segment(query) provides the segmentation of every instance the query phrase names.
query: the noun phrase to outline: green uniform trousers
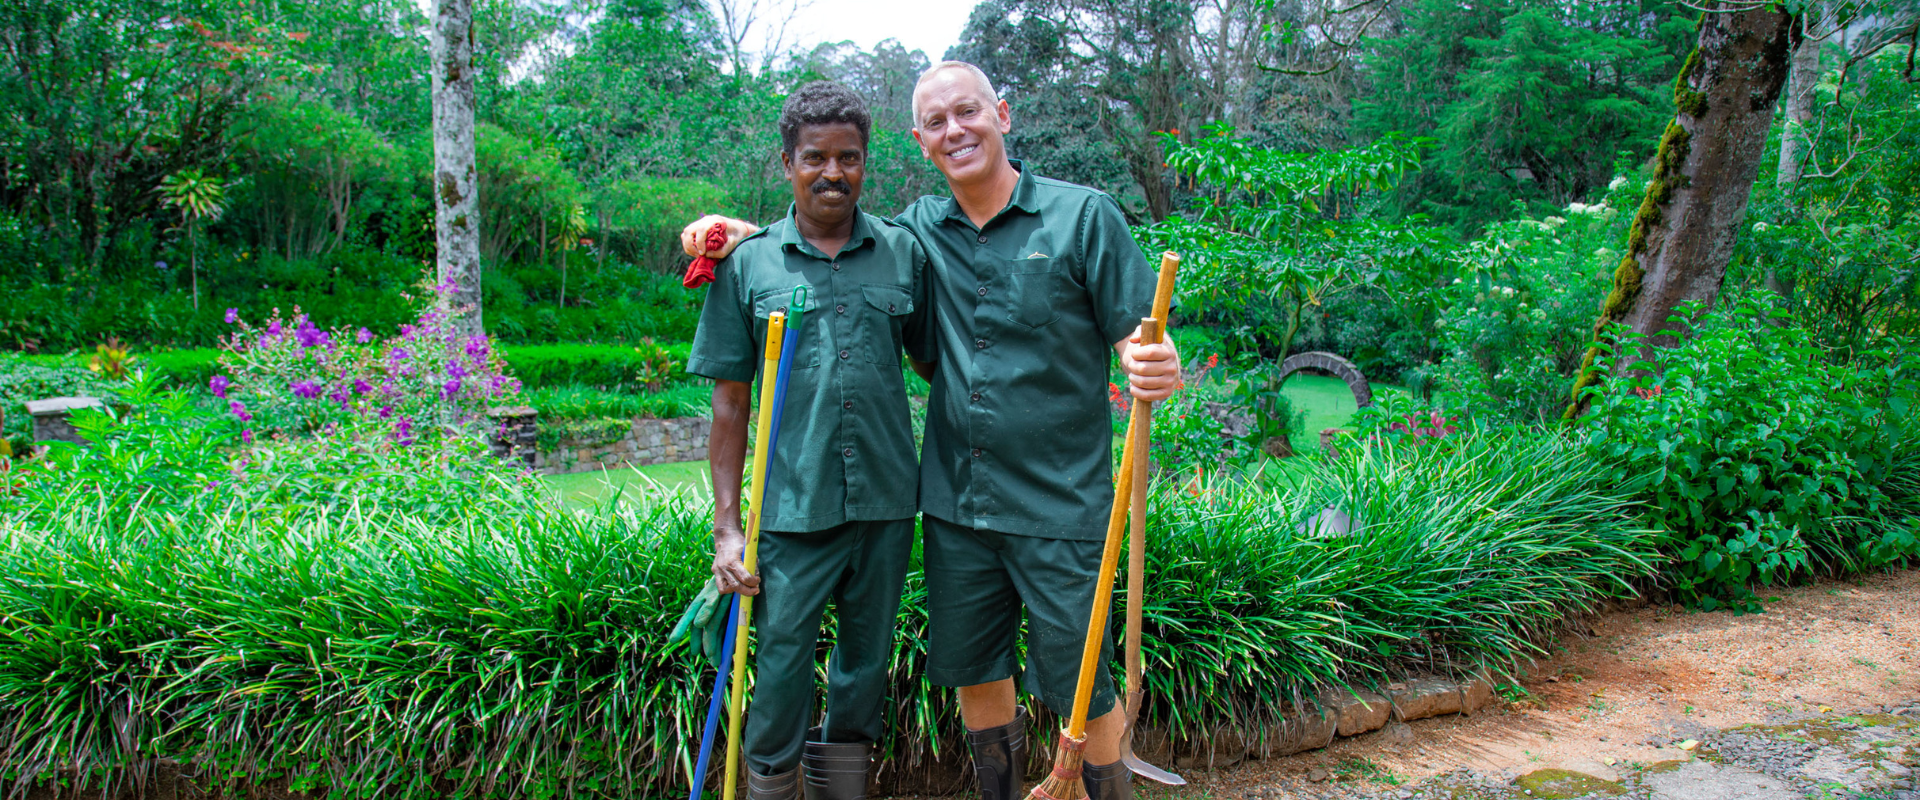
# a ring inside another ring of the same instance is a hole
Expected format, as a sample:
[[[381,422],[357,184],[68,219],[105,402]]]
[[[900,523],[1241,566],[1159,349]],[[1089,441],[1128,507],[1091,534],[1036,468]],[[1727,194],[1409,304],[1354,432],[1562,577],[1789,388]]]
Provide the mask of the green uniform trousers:
[[[928,678],[938,686],[967,687],[1021,675],[1016,654],[1023,606],[1026,618],[1024,689],[1061,717],[1069,716],[1073,703],[1105,542],[1020,536],[965,526],[923,513],[922,524],[929,621]],[[1116,704],[1111,670],[1113,626],[1109,624],[1103,637],[1090,700],[1089,719],[1107,714]]]
[[[826,742],[876,741],[881,737],[896,619],[913,543],[914,521],[852,521],[821,531],[799,533],[762,531],[759,542],[761,593],[754,602],[755,664],[753,698],[745,728],[745,755],[751,770],[770,777],[799,766],[816,696],[816,654],[824,611],[830,597],[834,602],[839,626],[827,670],[827,711],[821,726]]]

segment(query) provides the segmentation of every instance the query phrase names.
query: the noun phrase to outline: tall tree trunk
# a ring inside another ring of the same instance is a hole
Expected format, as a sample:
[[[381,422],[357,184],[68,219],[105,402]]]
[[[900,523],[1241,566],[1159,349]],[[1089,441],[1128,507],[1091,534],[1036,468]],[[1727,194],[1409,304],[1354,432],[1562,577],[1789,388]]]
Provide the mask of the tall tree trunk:
[[[1793,50],[1790,75],[1783,103],[1786,123],[1782,133],[1777,176],[1777,184],[1783,187],[1796,183],[1802,174],[1803,144],[1806,126],[1812,118],[1815,85],[1820,73],[1819,53],[1822,41],[1804,37],[1804,26],[1803,37]],[[1809,19],[1804,24],[1809,27],[1813,22]]]
[[[475,124],[475,83],[472,69],[473,41],[471,0],[434,0],[434,17],[431,32],[433,126],[435,170],[434,179],[438,276],[441,282],[455,284],[445,299],[457,329],[468,336],[482,333]]]
[[[1677,115],[1667,128],[1657,151],[1654,175],[1630,231],[1629,243],[1595,328],[1596,340],[1589,348],[1566,415],[1570,420],[1586,410],[1584,391],[1603,378],[1590,368],[1609,337],[1608,329],[1617,322],[1648,336],[1648,346],[1671,346],[1669,317],[1685,302],[1713,303],[1721,287],[1737,231],[1746,211],[1775,106],[1787,76],[1789,57],[1802,36],[1795,16],[1771,10],[1706,13],[1701,21],[1697,48],[1688,58],[1673,86]],[[1623,353],[1615,369],[1634,359]]]

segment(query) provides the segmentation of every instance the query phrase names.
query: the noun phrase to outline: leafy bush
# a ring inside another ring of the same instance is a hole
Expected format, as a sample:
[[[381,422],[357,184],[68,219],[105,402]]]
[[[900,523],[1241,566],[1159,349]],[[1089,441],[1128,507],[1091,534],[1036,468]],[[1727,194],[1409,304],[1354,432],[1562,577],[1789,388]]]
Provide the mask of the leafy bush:
[[[163,351],[136,354],[136,366],[166,386],[181,389],[207,387],[213,376],[222,372],[224,368],[219,364],[220,350],[209,348]]]
[[[1776,584],[1812,574],[1871,568],[1920,557],[1915,535],[1920,512],[1912,494],[1888,493],[1913,475],[1912,436],[1899,428],[1911,412],[1920,365],[1913,350],[1895,345],[1871,352],[1852,364],[1831,364],[1811,342],[1809,333],[1762,300],[1746,298],[1728,304],[1693,325],[1701,309],[1689,306],[1673,319],[1686,327],[1676,347],[1650,350],[1654,361],[1634,363],[1632,375],[1588,392],[1593,404],[1585,420],[1590,454],[1609,469],[1614,480],[1645,497],[1653,520],[1672,534],[1665,547],[1676,561],[1674,584],[1684,599],[1710,609],[1723,604],[1755,609],[1749,584]],[[1639,353],[1641,338],[1623,334],[1620,349]],[[1611,370],[1617,355],[1598,360],[1597,369]]]
[[[605,389],[642,388],[638,379],[643,370],[652,369],[650,362],[663,356],[683,365],[690,354],[691,346],[689,342],[650,343],[647,352],[633,346],[596,344],[512,345],[501,348],[500,354],[510,370],[525,386],[533,388],[555,388],[569,386],[593,386]]]
[[[1628,215],[1618,212],[1640,202],[1639,183],[1620,177],[1599,204],[1571,203],[1563,217],[1495,223],[1482,238],[1463,249],[1464,270],[1445,291],[1439,327],[1443,355],[1435,377],[1452,405],[1466,406],[1472,417],[1494,423],[1546,423],[1558,420],[1569,400],[1567,393],[1591,340],[1594,313],[1609,287]]]
[[[577,421],[608,417],[625,419],[642,418],[662,419],[711,415],[711,388],[695,384],[683,384],[655,393],[630,393],[613,392],[582,386],[566,386],[528,390],[522,393],[523,401],[537,410],[541,421]]]
[[[710,676],[663,639],[706,576],[711,499],[682,491],[584,513],[563,511],[519,470],[500,470],[472,450],[261,440],[236,478],[207,489],[206,475],[232,475],[236,424],[214,413],[173,425],[193,413],[175,395],[96,430],[110,446],[67,450],[90,480],[39,480],[0,501],[0,635],[36,646],[0,649],[0,740],[32,783],[79,775],[124,788],[164,758],[207,765],[204,781],[233,789],[271,779],[335,797],[649,797],[682,790]],[[1562,616],[1621,593],[1650,568],[1651,534],[1634,523],[1636,508],[1577,448],[1547,439],[1475,442],[1454,450],[1375,447],[1286,489],[1217,480],[1193,495],[1166,481],[1154,485],[1145,644],[1152,684],[1142,722],[1195,742],[1228,730],[1255,739],[1315,684],[1377,685],[1412,669],[1504,669],[1541,648]],[[925,681],[925,580],[911,570],[892,665],[888,754],[903,773],[919,769],[932,742],[959,739],[955,706]],[[1330,505],[1360,521],[1352,536],[1302,525]],[[204,441],[166,443],[181,428]]]
[[[232,375],[211,378],[209,390],[228,403],[232,414],[246,424],[261,416],[260,427],[305,432],[352,424],[378,426],[398,444],[476,431],[489,407],[517,394],[521,384],[502,373],[502,363],[487,335],[461,335],[447,312],[430,305],[421,311],[414,324],[401,324],[399,334],[382,342],[368,328],[322,330],[296,308],[292,319],[284,322],[277,312],[258,330],[230,310],[227,319],[239,328],[227,339],[222,364]],[[454,290],[450,282],[433,289],[444,298]]]

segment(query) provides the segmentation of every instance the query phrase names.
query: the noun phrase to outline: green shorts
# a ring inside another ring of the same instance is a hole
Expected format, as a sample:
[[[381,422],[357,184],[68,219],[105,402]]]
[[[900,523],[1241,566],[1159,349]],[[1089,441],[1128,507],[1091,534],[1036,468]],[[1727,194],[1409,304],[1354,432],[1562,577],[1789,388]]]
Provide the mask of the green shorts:
[[[937,685],[960,687],[984,684],[1011,677],[1019,672],[1016,650],[1023,605],[1027,611],[1025,690],[1062,717],[1071,713],[1104,542],[1038,538],[966,527],[922,514],[929,628],[928,678]],[[1114,707],[1114,690],[1109,667],[1112,657],[1112,622],[1103,638],[1088,718],[1103,716]]]

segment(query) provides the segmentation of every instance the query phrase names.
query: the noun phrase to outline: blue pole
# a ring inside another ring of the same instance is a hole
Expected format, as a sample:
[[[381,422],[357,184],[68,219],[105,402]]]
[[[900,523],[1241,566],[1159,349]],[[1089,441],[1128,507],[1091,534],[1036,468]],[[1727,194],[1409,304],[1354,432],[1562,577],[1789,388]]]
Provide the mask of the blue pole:
[[[700,800],[706,774],[708,770],[713,741],[716,735],[725,697],[727,670],[716,667],[716,673],[690,793],[689,800]],[[731,603],[721,650],[722,654],[731,652],[739,610],[739,600],[736,594]]]

